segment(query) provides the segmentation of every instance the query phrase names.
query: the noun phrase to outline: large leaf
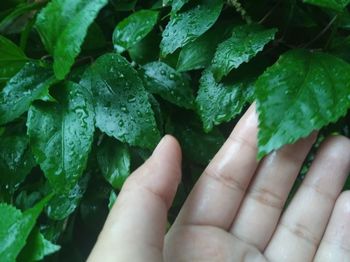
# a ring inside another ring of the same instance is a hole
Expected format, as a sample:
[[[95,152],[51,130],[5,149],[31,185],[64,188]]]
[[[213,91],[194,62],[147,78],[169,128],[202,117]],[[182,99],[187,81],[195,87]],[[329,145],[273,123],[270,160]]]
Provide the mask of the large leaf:
[[[143,84],[137,73],[125,59],[117,54],[106,54],[96,60],[94,64],[86,72],[81,80],[81,84],[89,88],[94,96],[94,100],[96,117],[96,126],[108,135],[113,136],[121,141],[136,146],[149,148],[153,148],[159,140],[160,135],[156,125],[154,115],[149,102],[147,93],[144,88]]]
[[[186,71],[205,68],[209,65],[215,53],[216,48],[219,42],[220,42],[227,38],[232,30],[232,25],[225,23],[218,23],[209,30],[194,41],[184,46],[181,50],[177,63],[177,71]]]
[[[12,206],[6,204],[0,203],[0,212],[1,216],[0,223],[0,260],[4,262],[10,262],[14,261],[21,250],[25,246],[26,240],[35,224],[38,217],[49,199],[48,197],[41,201],[32,208],[28,210],[23,213],[19,210]]]
[[[126,179],[130,174],[130,157],[129,150],[127,146],[111,138],[106,138],[99,147],[97,153],[97,159],[101,170],[103,175],[110,184],[116,189],[120,190]]]
[[[158,12],[151,10],[141,10],[134,13],[120,22],[116,27],[113,34],[113,41],[114,47],[118,52],[122,52],[132,47],[145,37],[149,33],[150,33],[153,28],[157,22],[158,18]]]
[[[216,81],[219,81],[231,71],[232,69],[237,68],[243,63],[247,62],[263,49],[266,44],[273,39],[277,29],[265,29],[258,25],[252,24],[248,25],[239,26],[233,29],[232,37],[228,39],[219,45],[215,54],[212,65],[212,70],[214,74]]]
[[[19,183],[23,182],[26,176],[36,164],[29,147],[29,139],[24,135],[11,135],[7,136],[2,136],[0,140],[0,184],[5,185],[9,188],[10,191],[14,191],[17,187]]]
[[[37,161],[44,172],[54,191],[61,193],[70,191],[74,186],[85,168],[93,137],[94,129],[94,114],[90,96],[85,88],[72,82],[69,82],[64,85],[60,86],[63,94],[59,99],[59,103],[55,104],[51,103],[36,103],[29,109],[27,124],[33,152]]]
[[[0,125],[12,121],[28,110],[31,104],[34,100],[47,98],[48,94],[48,89],[56,80],[54,79],[52,70],[41,66],[36,63],[29,62],[7,83],[4,89],[0,93]]]
[[[188,108],[188,109],[193,108],[194,97],[193,96],[193,92],[190,85],[189,79],[184,75],[178,72],[166,64],[162,62],[153,62],[143,66],[144,74],[144,81],[146,89],[153,93],[160,95],[163,98],[181,107]]]
[[[179,11],[180,11],[181,8],[188,2],[190,1],[188,0],[172,0],[172,4],[171,2],[172,8],[172,12],[176,12],[175,13]]]
[[[0,82],[5,81],[6,81],[18,72],[24,65],[27,61],[28,59],[20,48],[18,47],[12,42],[6,38],[0,35]]]
[[[323,7],[329,8],[334,10],[341,11],[350,3],[350,0],[304,0],[305,3],[307,3]]]
[[[210,69],[204,71],[200,80],[200,85],[196,102],[199,114],[203,123],[204,129],[206,132],[212,130],[213,126],[229,121],[235,116],[241,113],[242,110],[248,99],[248,94],[252,93],[252,80],[247,80],[231,81],[223,83],[217,83],[214,78],[213,74]]]
[[[306,136],[316,129],[318,129],[336,120],[345,114],[350,106],[350,65],[338,58],[324,53],[315,52],[311,52],[304,50],[293,50],[286,53],[258,79],[255,85],[256,86],[257,108],[259,116],[259,158],[276,149],[288,143],[292,143],[302,137]]]
[[[163,38],[160,45],[163,56],[170,54],[189,43],[192,42],[209,29],[215,22],[220,14],[223,4],[222,0],[200,0],[198,4],[194,7],[186,11],[180,13],[174,14],[162,34]]]
[[[93,22],[101,8],[107,4],[108,0],[53,0],[41,11],[37,18],[36,27],[46,48],[54,58],[54,70],[55,74],[58,79],[63,79],[69,71],[79,53],[90,24]]]

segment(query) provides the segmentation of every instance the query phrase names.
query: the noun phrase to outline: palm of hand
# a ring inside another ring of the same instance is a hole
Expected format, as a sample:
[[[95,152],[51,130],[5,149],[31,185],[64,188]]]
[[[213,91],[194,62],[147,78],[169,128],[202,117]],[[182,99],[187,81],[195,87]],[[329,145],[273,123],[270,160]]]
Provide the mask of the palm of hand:
[[[286,210],[282,214],[287,198],[304,160],[316,137],[314,134],[267,156],[260,163],[256,161],[257,145],[257,121],[253,105],[241,120],[226,142],[203,173],[185,202],[178,217],[164,239],[167,210],[171,205],[181,176],[181,151],[176,141],[168,135],[159,145],[150,159],[127,180],[107,220],[99,239],[88,261],[131,261],[294,261],[350,261],[350,192],[340,193],[350,169],[350,141],[342,137],[331,137],[324,142],[306,177]]]

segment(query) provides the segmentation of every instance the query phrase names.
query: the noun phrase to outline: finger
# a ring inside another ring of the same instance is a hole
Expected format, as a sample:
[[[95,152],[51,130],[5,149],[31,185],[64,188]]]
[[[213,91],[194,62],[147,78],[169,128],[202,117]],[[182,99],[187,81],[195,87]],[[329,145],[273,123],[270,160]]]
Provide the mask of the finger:
[[[272,261],[310,261],[314,256],[325,229],[334,205],[335,201],[341,191],[350,168],[350,143],[348,139],[343,137],[330,137],[321,147],[320,151],[311,167],[309,172],[291,203],[282,218],[272,238],[265,251],[267,258]]]
[[[208,166],[190,194],[183,207],[174,225],[182,224],[207,225],[219,227],[228,230],[231,223],[247,187],[254,173],[258,163],[256,159],[257,151],[257,119],[255,111],[255,105],[252,105],[239,122],[227,141],[225,143]]]
[[[334,261],[341,262],[350,261],[350,191],[346,191],[348,192],[343,192],[337,200],[329,223],[326,230],[325,234],[322,239],[321,243],[316,254],[314,261],[317,262],[330,261]]]
[[[283,207],[304,160],[316,137],[316,132],[306,139],[302,139],[292,145],[288,145],[281,149],[268,155],[261,163],[250,186],[232,226],[231,231],[234,235],[247,243],[254,245],[261,251],[265,249],[275,229]]]
[[[170,136],[165,136],[159,144],[150,159],[130,176],[123,187],[109,215],[97,242],[89,258],[89,261],[106,261],[162,261],[162,251],[167,218],[167,211],[172,202],[180,180],[181,174],[181,153],[180,148],[176,140]]]

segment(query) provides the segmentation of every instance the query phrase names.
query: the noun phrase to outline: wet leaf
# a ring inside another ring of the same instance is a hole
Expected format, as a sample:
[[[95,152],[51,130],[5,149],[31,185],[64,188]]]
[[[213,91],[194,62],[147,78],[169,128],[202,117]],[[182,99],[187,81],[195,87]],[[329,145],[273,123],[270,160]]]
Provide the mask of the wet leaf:
[[[211,130],[214,126],[230,120],[242,112],[243,106],[249,101],[247,96],[251,93],[252,85],[252,80],[229,81],[225,83],[216,83],[213,74],[210,69],[204,71],[200,80],[200,85],[197,98],[196,99],[197,109],[203,123],[204,129],[207,132]]]
[[[143,65],[144,81],[146,89],[152,93],[159,95],[166,100],[177,105],[189,109],[193,107],[194,98],[192,88],[191,90],[189,79],[183,74],[179,73],[175,70],[166,64],[162,62],[154,62]]]
[[[257,109],[259,116],[259,159],[273,150],[275,150],[286,144],[296,142],[299,138],[308,136],[313,130],[317,130],[345,115],[350,105],[350,65],[340,59],[328,54],[317,52],[311,52],[304,50],[293,50],[284,54],[280,58],[274,65],[267,69],[263,75],[257,80],[256,85]]]
[[[79,54],[89,27],[101,9],[107,4],[108,0],[53,0],[41,11],[36,20],[36,27],[47,50],[54,58],[54,70],[55,74],[58,79],[64,79]]]
[[[29,109],[32,102],[39,99],[43,99],[49,95],[48,92],[49,87],[56,81],[53,76],[53,72],[49,69],[41,66],[36,63],[32,63],[30,62],[25,65],[7,84],[4,89],[0,93],[0,125],[7,123],[17,118]]]
[[[121,53],[122,52],[132,47],[145,37],[148,33],[149,34],[157,22],[158,18],[158,12],[151,10],[141,10],[132,14],[120,22],[116,27],[113,34],[113,42],[115,50]]]
[[[339,11],[343,10],[350,2],[350,0],[304,0],[304,2],[322,7],[328,8]]]
[[[213,59],[212,66],[212,71],[216,80],[219,81],[231,71],[232,69],[237,68],[243,63],[248,62],[252,58],[259,52],[263,50],[264,46],[273,39],[277,29],[265,29],[258,25],[252,24],[248,25],[239,26],[233,29],[232,36],[228,39],[220,44],[219,45]]]
[[[125,142],[131,145],[148,148],[152,148],[156,145],[160,138],[151,106],[148,100],[148,95],[138,74],[124,58],[117,54],[106,54],[96,60],[94,64],[86,71],[81,81],[81,85],[85,86],[90,89],[93,95],[96,117],[96,126],[108,135],[116,138],[122,142]]]
[[[161,50],[163,56],[170,54],[189,43],[192,42],[208,30],[216,21],[221,11],[223,3],[222,0],[200,0],[199,4],[192,8],[186,11],[178,13],[172,16],[170,21],[163,32],[162,36],[163,36],[160,46]]]
[[[36,159],[55,192],[60,194],[70,191],[75,185],[85,168],[93,137],[94,129],[94,113],[90,95],[85,88],[72,82],[68,82],[60,87],[64,91],[57,104],[49,103],[36,103],[29,109],[27,124],[32,150]]]

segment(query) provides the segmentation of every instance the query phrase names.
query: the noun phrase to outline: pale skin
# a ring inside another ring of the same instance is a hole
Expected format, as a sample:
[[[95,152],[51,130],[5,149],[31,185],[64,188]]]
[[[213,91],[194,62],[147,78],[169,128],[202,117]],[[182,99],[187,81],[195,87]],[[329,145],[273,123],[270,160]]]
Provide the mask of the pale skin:
[[[340,136],[332,136],[323,142],[311,167],[302,184],[286,209],[283,208],[289,193],[305,158],[316,138],[316,133],[295,143],[272,153],[259,162],[257,160],[257,118],[253,104],[238,123],[230,136],[205,170],[188,197],[172,227],[166,234],[167,212],[173,201],[181,176],[181,150],[177,141],[171,136],[165,136],[149,159],[128,178],[113,207],[88,261],[119,261],[123,262],[156,261],[277,261],[350,261],[350,192],[341,192],[350,170],[350,140]]]

